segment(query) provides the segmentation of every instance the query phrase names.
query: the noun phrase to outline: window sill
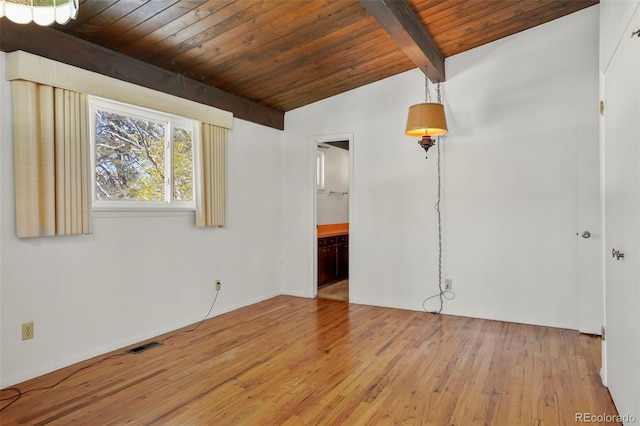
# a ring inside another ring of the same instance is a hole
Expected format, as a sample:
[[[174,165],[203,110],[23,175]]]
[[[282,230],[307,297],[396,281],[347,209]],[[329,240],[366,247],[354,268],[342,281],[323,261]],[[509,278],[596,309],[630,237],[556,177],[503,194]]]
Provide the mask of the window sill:
[[[132,217],[136,218],[145,217],[176,217],[195,216],[195,208],[144,208],[134,209],[94,207],[92,211],[94,218],[123,218]]]

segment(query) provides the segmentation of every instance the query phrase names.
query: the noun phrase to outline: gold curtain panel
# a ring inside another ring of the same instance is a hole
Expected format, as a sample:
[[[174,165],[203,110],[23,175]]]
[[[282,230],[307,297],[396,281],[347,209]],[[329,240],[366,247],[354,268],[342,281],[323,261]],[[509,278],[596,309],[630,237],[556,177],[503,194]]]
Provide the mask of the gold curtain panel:
[[[14,80],[12,84],[14,131],[14,147],[17,236],[22,237],[86,234],[91,233],[91,204],[88,117],[87,95],[23,80]]]
[[[227,129],[203,123],[201,130],[201,143],[199,155],[202,168],[197,174],[196,227],[225,227],[226,181],[226,151]]]

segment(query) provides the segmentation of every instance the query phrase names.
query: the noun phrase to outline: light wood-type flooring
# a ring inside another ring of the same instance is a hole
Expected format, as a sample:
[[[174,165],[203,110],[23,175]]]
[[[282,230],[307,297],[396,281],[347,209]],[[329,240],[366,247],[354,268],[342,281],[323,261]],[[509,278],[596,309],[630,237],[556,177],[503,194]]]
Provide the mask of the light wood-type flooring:
[[[317,297],[321,298],[337,300],[348,302],[349,300],[349,283],[348,279],[346,279],[319,288],[317,293]]]
[[[208,320],[193,331],[175,332],[156,338],[162,345],[136,355],[117,350],[111,358],[99,357],[17,385],[22,392],[52,385],[76,371],[52,389],[29,392],[0,413],[0,424],[57,425],[77,424],[86,425],[382,425],[575,425],[576,413],[616,414],[614,405],[600,381],[600,338],[581,334],[576,331],[352,304],[331,300],[280,296]],[[4,389],[2,398],[9,398],[16,392]]]

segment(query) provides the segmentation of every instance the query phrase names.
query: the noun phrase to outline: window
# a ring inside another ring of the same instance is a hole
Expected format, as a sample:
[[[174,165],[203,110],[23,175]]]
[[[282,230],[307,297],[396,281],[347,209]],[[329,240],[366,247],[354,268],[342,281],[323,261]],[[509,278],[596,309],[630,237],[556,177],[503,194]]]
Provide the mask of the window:
[[[324,190],[325,184],[325,156],[324,152],[318,149],[316,153],[316,188],[319,190]]]
[[[195,208],[194,195],[193,161],[194,127],[193,120],[99,98],[91,97],[90,101],[93,171],[93,208],[139,209]]]

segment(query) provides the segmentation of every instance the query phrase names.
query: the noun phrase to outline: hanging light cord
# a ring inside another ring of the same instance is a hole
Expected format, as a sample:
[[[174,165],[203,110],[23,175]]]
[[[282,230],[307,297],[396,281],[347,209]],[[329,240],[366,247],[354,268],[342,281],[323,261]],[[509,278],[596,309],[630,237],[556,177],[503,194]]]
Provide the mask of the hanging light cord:
[[[22,397],[31,393],[55,388],[63,382],[80,372],[85,370],[111,359],[125,355],[129,355],[129,352],[117,352],[103,358],[99,359],[92,363],[84,366],[73,371],[52,385],[23,391],[18,387],[12,387],[0,389],[0,392],[11,391],[16,393],[7,397],[1,397],[0,402],[7,401],[11,401],[0,408],[0,412],[1,412],[8,408]],[[192,328],[175,332],[158,341],[159,342],[163,342],[180,334],[193,332],[201,326],[210,315],[215,305],[220,290],[216,288],[216,292],[208,312],[200,322]]]
[[[440,306],[437,313],[441,313],[443,309],[443,297],[444,295],[442,285],[442,255],[443,251],[442,246],[442,223],[441,200],[441,183],[442,179],[441,166],[441,138],[439,135],[437,138],[437,201],[435,205],[435,208],[437,212],[438,234],[438,278],[439,296]],[[437,103],[441,103],[441,99],[440,82],[436,86]]]
[[[438,293],[423,300],[423,309],[429,313],[438,314],[442,312],[444,304],[444,299],[451,300],[455,298],[455,293],[451,290],[444,290],[442,286],[442,260],[443,254],[442,231],[441,193],[442,182],[441,163],[441,136],[436,136],[437,158],[437,200],[434,206],[437,213],[438,235]],[[438,311],[428,311],[426,307],[426,302],[438,296],[440,303]],[[441,104],[441,97],[440,82],[436,86],[437,102]],[[429,100],[430,96],[428,88],[428,82],[426,91],[427,95],[427,100]]]
[[[437,136],[437,201],[435,205],[435,208],[437,212],[438,234],[438,274],[439,296],[440,306],[437,313],[441,313],[443,306],[442,272],[442,257],[443,252],[442,245],[442,223],[441,200],[441,138]]]

